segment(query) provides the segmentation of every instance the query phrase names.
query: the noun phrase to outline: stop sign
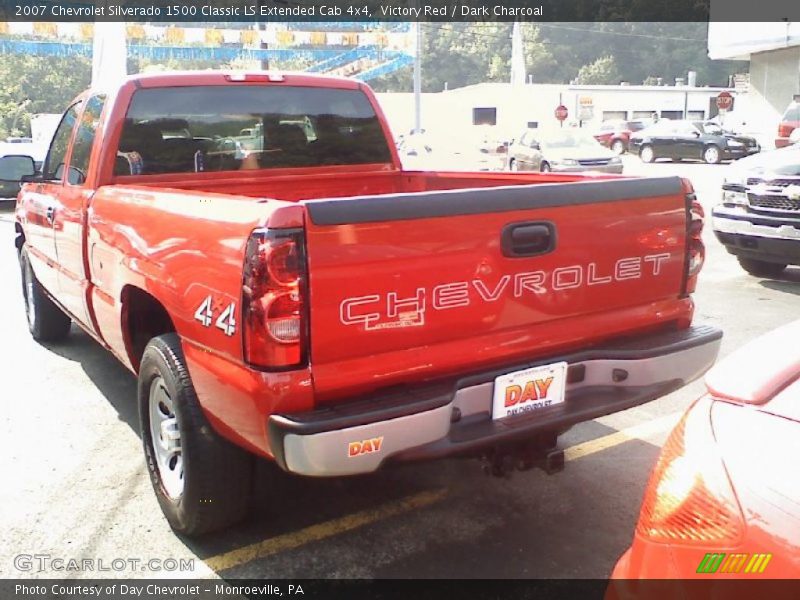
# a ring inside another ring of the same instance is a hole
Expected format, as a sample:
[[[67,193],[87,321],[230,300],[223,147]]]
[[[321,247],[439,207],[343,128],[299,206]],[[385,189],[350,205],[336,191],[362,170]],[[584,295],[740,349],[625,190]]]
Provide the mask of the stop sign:
[[[566,120],[568,116],[568,111],[567,107],[563,105],[559,105],[555,110],[555,118],[560,121]]]
[[[716,102],[718,109],[722,111],[727,111],[732,107],[733,103],[733,98],[731,94],[726,91],[722,91],[717,97]]]

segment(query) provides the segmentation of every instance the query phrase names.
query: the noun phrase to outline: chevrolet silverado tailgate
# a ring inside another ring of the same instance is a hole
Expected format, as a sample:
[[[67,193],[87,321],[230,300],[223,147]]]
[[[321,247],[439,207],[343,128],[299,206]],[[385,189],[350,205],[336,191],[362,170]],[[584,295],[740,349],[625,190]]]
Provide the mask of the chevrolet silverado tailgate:
[[[513,186],[306,201],[305,206],[310,299],[310,351],[315,389],[321,400],[390,385],[412,377],[417,380],[473,371],[486,366],[537,356],[644,329],[685,316],[686,299],[682,297],[685,262],[687,198],[678,177]]]

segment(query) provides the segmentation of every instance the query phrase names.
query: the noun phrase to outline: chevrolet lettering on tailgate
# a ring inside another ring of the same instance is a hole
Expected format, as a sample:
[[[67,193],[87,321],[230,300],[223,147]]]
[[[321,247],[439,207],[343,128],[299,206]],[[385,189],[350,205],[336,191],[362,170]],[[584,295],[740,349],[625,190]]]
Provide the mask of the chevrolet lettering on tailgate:
[[[584,265],[573,265],[556,268],[550,272],[542,270],[503,275],[495,285],[480,279],[442,283],[429,289],[420,286],[410,297],[393,290],[385,294],[374,294],[343,299],[340,304],[340,321],[345,325],[363,324],[366,330],[386,329],[393,321],[396,326],[425,325],[424,315],[428,306],[437,311],[469,306],[476,302],[492,303],[505,294],[520,298],[530,293],[541,295],[553,291],[558,291],[658,276],[662,273],[662,264],[672,256],[669,252],[650,255],[620,258],[610,267],[603,269],[595,261]]]

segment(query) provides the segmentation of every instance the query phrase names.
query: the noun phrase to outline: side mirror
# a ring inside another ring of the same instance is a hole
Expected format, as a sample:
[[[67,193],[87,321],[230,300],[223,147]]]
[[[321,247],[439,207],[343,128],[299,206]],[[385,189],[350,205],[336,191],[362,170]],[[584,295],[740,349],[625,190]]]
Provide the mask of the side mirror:
[[[33,157],[22,155],[8,155],[0,158],[0,181],[13,182],[20,183],[36,175],[35,163]]]
[[[701,134],[697,131],[693,131],[692,134],[693,137],[698,138],[699,138]]]
[[[531,144],[531,148],[535,150],[541,150],[540,144],[538,142],[534,142]]]

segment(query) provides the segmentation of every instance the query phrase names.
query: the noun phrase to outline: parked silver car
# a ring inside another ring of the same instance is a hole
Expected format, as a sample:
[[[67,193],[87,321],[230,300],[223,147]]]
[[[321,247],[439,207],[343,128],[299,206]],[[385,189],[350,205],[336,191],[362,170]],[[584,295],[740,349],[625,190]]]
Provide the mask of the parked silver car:
[[[612,151],[604,147],[589,133],[581,129],[568,128],[544,132],[536,129],[525,130],[520,137],[512,141],[508,150],[507,168],[513,171],[571,172],[596,171],[610,173],[622,173],[623,167],[621,159]]]

